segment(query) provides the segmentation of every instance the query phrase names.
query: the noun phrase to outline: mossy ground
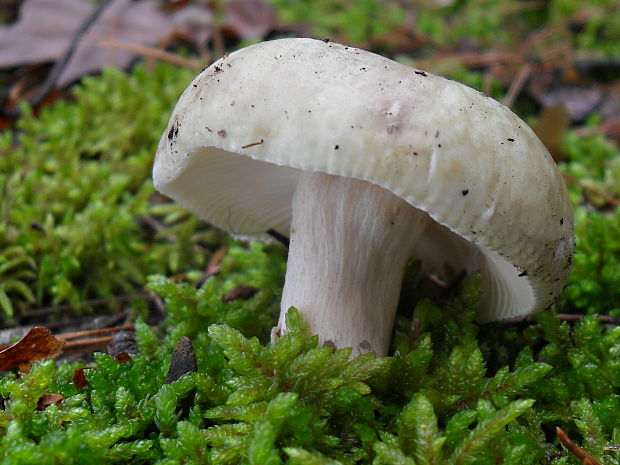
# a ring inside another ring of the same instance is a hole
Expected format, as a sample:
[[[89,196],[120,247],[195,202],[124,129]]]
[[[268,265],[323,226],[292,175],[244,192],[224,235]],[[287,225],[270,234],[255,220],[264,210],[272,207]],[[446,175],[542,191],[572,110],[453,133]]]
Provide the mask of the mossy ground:
[[[156,194],[149,179],[153,153],[174,103],[194,73],[164,64],[138,65],[129,73],[109,69],[74,86],[72,97],[44,109],[37,118],[27,109],[15,129],[0,135],[0,308],[5,322],[18,321],[32,309],[67,303],[77,311],[88,311],[88,299],[133,294],[132,315],[148,319],[148,304],[139,297],[145,285],[164,299],[169,316],[156,332],[139,319],[135,329],[140,352],[123,364],[101,353],[84,370],[88,385],[79,388],[71,377],[84,363],[38,363],[29,374],[2,373],[0,380],[0,464],[108,463],[391,464],[575,464],[581,462],[558,444],[554,428],[560,427],[602,464],[620,463],[616,445],[620,443],[620,328],[602,324],[596,314],[620,316],[620,213],[604,199],[620,195],[620,160],[617,147],[599,135],[573,129],[566,134],[566,157],[559,168],[580,183],[568,185],[575,210],[577,249],[570,281],[556,308],[520,325],[474,323],[474,309],[479,295],[478,277],[470,276],[449,292],[429,285],[412,262],[408,270],[391,356],[379,360],[367,355],[349,362],[349,351],[320,347],[294,312],[290,315],[291,332],[271,346],[268,332],[276,320],[285,264],[283,247],[235,243]],[[577,52],[593,51],[603,57],[620,54],[620,15],[610,2],[547,1],[546,7],[507,15],[506,3],[490,0],[421,8],[415,26],[439,47],[451,48],[464,36],[484,46],[497,41],[516,49],[523,33],[549,23],[558,25],[582,9],[591,13],[591,22],[568,38]],[[407,12],[399,2],[297,2],[274,0],[283,22],[309,22],[313,34],[389,51]],[[191,337],[199,370],[169,385],[164,383],[173,347],[182,335]],[[480,88],[486,80],[478,71],[437,62],[452,76]],[[229,247],[217,274],[204,280],[204,270],[213,253],[224,245]],[[260,289],[252,298],[223,302],[222,297],[241,283]],[[39,411],[36,404],[43,393],[60,393],[65,400]],[[581,313],[587,316],[573,325],[559,319],[557,312]],[[525,119],[535,115],[525,98],[514,107]],[[492,80],[490,90],[499,98],[506,91],[500,82]],[[420,57],[399,56],[403,61],[420,61]],[[586,127],[596,130],[597,120],[593,117]]]

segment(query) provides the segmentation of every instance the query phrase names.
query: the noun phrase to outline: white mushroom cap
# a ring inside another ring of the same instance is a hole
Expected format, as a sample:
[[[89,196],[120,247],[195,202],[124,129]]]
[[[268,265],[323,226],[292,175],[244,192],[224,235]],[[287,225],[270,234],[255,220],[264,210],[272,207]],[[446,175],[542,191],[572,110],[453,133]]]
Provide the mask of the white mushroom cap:
[[[302,172],[310,171],[367,181],[387,190],[432,217],[414,253],[429,268],[441,269],[445,263],[469,271],[482,268],[485,292],[478,316],[480,321],[514,318],[544,309],[560,294],[570,270],[574,246],[572,213],[564,183],[550,155],[531,129],[510,110],[483,94],[464,85],[355,48],[313,39],[281,39],[247,47],[220,59],[197,76],[179,100],[158,148],[154,169],[155,187],[210,223],[237,234],[257,234],[273,229],[288,236],[291,223],[291,200]]]

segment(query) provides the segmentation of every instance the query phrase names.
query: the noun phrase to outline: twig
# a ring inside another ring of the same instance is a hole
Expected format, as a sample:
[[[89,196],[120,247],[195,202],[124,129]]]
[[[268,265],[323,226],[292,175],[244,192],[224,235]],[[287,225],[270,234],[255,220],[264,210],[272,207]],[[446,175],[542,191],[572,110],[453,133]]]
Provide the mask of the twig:
[[[517,318],[502,320],[501,323],[509,325],[526,324],[530,324],[535,321],[533,317],[529,316],[527,317]],[[583,319],[587,315],[577,314],[563,314],[561,313],[556,315],[561,321],[565,321],[571,323],[577,322]],[[620,318],[604,315],[598,315],[597,317],[600,322],[604,324],[615,325],[620,325]]]
[[[56,61],[52,69],[43,83],[37,92],[28,102],[30,106],[36,107],[42,103],[49,94],[55,87],[60,76],[73,56],[82,37],[86,32],[97,20],[106,8],[111,4],[113,0],[102,0],[93,12],[82,24],[78,30],[74,33],[64,54],[60,59]],[[21,110],[19,106],[8,109],[4,108],[4,103],[0,108],[0,117],[12,119],[18,119],[21,115]]]
[[[200,71],[203,67],[200,63],[166,51],[158,48],[155,48],[120,40],[110,37],[106,37],[97,42],[99,47],[116,49],[151,58],[167,62],[196,71]]]
[[[598,461],[592,456],[576,444],[571,441],[566,434],[560,427],[556,427],[556,434],[559,439],[569,452],[581,460],[584,465],[601,465],[599,461]]]
[[[240,148],[244,149],[252,147],[263,144],[264,142],[264,140],[262,139],[259,141],[253,142],[245,145]]]
[[[135,325],[131,324],[127,324],[116,327],[82,331],[65,333],[57,334],[56,337],[60,339],[66,340],[75,339],[86,336],[90,336],[104,334],[122,331],[128,329],[134,329]]]
[[[64,352],[77,350],[78,349],[82,350],[87,347],[97,346],[101,346],[110,342],[113,338],[113,336],[106,336],[104,337],[87,339],[75,341],[71,341],[66,343],[63,348]]]
[[[583,190],[597,196],[602,197],[605,202],[609,205],[616,207],[620,207],[620,200],[608,195],[596,188],[588,185],[584,183],[580,180],[567,173],[562,173],[563,177],[565,181],[571,184],[575,185],[579,187]]]
[[[64,348],[70,347],[73,348],[80,346],[88,345],[94,342],[108,341],[111,340],[113,336],[107,336],[103,338],[95,338],[79,340],[74,340],[82,337],[119,332],[128,329],[134,329],[136,325],[130,324],[109,328],[107,328],[75,332],[61,333],[54,336],[58,339],[65,341],[69,341],[64,346]],[[0,346],[1,351],[15,344],[4,344]]]
[[[610,117],[595,128],[581,128],[575,131],[579,134],[585,134],[589,135],[594,134],[602,134],[609,139],[615,142],[617,146],[620,145],[620,117]]]
[[[527,81],[531,73],[531,66],[528,62],[521,67],[521,68],[515,77],[512,81],[508,90],[504,98],[502,103],[506,106],[510,108],[513,104],[516,98],[519,94]]]

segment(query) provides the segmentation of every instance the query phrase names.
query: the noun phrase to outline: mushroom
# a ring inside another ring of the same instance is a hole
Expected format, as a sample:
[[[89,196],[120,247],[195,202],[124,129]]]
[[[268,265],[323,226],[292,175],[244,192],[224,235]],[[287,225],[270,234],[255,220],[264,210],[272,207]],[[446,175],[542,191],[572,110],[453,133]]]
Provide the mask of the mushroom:
[[[155,187],[202,218],[237,235],[259,235],[270,229],[291,238],[279,323],[279,331],[286,331],[285,313],[294,305],[323,343],[353,348],[353,356],[370,351],[378,355],[387,354],[406,261],[413,257],[421,259],[426,270],[439,270],[447,263],[466,273],[481,269],[484,289],[477,318],[482,322],[523,316],[547,308],[562,290],[570,270],[574,244],[572,215],[566,189],[551,156],[530,128],[506,107],[465,85],[390,60],[372,53],[327,41],[308,39],[281,39],[253,45],[221,58],[198,75],[180,98],[158,147],[154,168]]]

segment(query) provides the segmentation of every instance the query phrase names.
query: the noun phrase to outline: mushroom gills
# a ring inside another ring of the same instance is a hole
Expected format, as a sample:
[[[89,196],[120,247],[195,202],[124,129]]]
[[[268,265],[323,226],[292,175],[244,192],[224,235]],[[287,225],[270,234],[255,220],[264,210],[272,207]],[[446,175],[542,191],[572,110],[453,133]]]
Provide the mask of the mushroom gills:
[[[352,357],[370,351],[379,356],[387,354],[401,287],[405,265],[423,234],[429,221],[428,215],[385,189],[364,180],[346,178],[318,172],[303,172],[300,177],[292,202],[292,217],[289,253],[279,321],[280,333],[286,332],[285,312],[293,305],[300,311],[313,334],[319,334],[322,343],[339,347],[352,347]]]

